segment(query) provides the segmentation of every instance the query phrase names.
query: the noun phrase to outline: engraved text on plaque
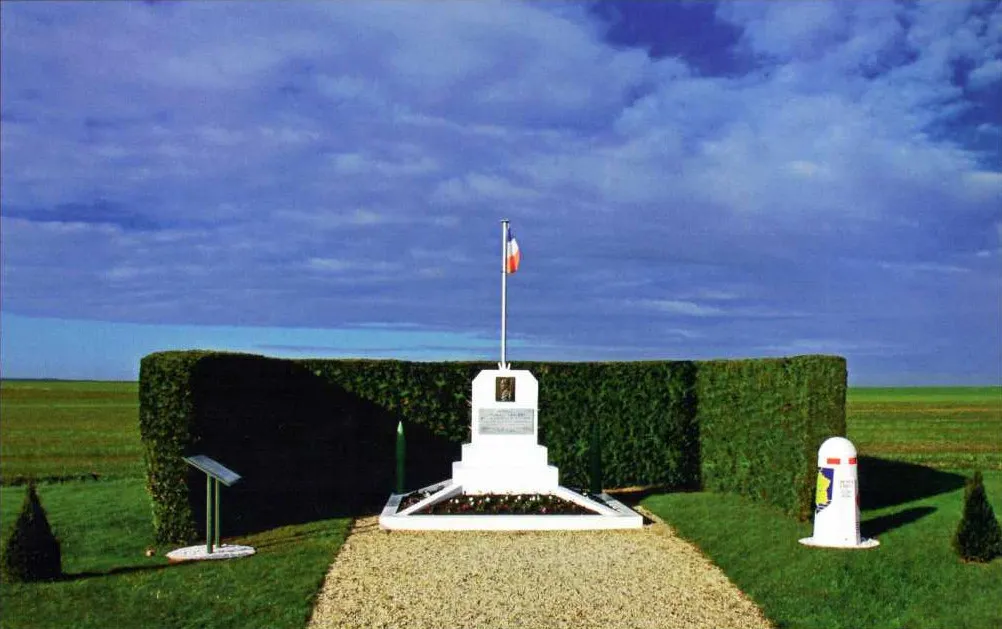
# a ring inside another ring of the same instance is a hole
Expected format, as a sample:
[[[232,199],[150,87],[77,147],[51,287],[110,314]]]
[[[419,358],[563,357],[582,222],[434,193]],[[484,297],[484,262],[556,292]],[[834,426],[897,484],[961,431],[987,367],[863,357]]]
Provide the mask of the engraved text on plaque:
[[[479,435],[534,435],[534,408],[481,408],[479,412]]]

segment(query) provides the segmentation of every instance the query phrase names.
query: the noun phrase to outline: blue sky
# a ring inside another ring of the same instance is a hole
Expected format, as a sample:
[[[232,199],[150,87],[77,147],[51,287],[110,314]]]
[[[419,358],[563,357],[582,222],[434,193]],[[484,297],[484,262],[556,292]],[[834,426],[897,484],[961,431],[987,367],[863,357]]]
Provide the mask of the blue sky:
[[[988,384],[1000,382],[1002,273],[1002,10],[998,2],[488,2],[432,2],[2,3],[2,155],[0,201],[3,246],[0,366],[5,377],[135,378],[141,356],[163,348],[218,348],[294,357],[337,356],[496,360],[499,352],[500,218],[510,218],[522,249],[522,267],[509,281],[509,360],[613,360],[736,357],[831,353],[847,356],[852,384]]]

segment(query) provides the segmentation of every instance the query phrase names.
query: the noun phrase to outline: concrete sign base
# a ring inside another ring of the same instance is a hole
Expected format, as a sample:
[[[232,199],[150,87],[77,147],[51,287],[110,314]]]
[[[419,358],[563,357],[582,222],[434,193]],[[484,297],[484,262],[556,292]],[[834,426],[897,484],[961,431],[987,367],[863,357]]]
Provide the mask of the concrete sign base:
[[[213,553],[208,553],[205,544],[196,545],[174,550],[165,555],[172,563],[186,561],[231,559],[241,557],[249,556],[256,553],[256,549],[250,546],[222,544],[218,546],[213,546]]]
[[[806,546],[824,548],[847,549],[867,549],[876,547],[880,545],[879,541],[871,538],[862,539],[858,544],[834,544],[827,540],[823,539],[819,540],[813,537],[808,538],[802,538],[798,542]]]

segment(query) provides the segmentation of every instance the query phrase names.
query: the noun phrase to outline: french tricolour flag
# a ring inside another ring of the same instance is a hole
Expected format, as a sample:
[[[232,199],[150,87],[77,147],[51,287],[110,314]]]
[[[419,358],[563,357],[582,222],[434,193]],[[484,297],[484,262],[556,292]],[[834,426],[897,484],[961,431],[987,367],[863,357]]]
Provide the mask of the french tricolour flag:
[[[517,271],[520,261],[520,252],[518,244],[511,230],[509,228],[508,235],[506,267],[506,272],[509,274],[514,273]]]

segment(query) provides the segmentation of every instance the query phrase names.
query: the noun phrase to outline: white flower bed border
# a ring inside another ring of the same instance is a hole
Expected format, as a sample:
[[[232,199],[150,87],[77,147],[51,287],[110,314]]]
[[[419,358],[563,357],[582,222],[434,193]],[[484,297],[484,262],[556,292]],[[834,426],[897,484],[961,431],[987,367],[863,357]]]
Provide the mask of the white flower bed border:
[[[444,515],[414,514],[427,506],[453,497],[461,493],[462,487],[449,480],[426,487],[418,491],[431,493],[428,497],[403,510],[398,507],[406,494],[391,494],[379,518],[380,527],[387,530],[424,531],[459,531],[463,530],[494,531],[590,530],[638,529],[643,527],[643,517],[606,493],[598,495],[602,502],[595,501],[562,486],[557,487],[551,494],[595,511],[595,515],[498,515],[488,514],[466,515]]]

